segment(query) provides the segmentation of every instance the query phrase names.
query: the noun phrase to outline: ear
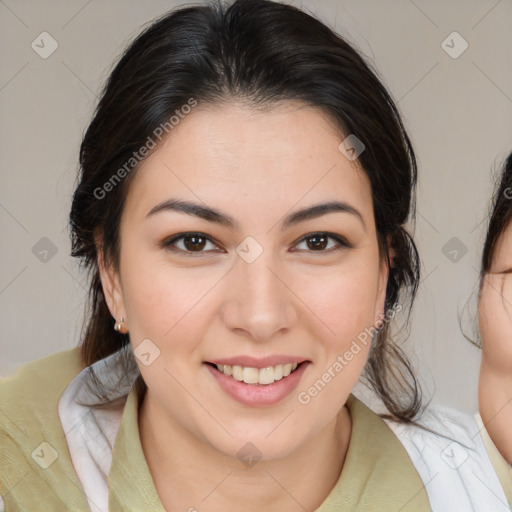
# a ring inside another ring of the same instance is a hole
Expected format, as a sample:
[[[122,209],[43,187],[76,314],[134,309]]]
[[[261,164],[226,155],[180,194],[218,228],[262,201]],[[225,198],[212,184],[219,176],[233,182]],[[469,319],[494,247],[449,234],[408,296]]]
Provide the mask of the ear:
[[[112,263],[106,261],[104,257],[102,240],[98,237],[96,237],[97,257],[97,262],[105,300],[112,316],[117,320],[124,318],[126,322],[126,314],[121,284],[118,271],[114,267]]]

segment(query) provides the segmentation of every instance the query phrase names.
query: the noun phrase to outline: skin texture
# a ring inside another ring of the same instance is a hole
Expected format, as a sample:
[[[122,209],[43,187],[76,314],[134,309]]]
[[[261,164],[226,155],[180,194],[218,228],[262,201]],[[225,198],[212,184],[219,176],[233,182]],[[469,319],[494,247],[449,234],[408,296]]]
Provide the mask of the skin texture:
[[[166,509],[213,511],[238,510],[295,511],[312,510],[322,503],[339,478],[351,434],[351,420],[345,403],[365,365],[369,349],[368,343],[307,406],[298,402],[297,394],[308,389],[350,346],[360,332],[376,323],[383,311],[388,270],[379,255],[370,184],[364,172],[337,149],[344,137],[326,115],[305,105],[287,102],[265,113],[236,102],[192,111],[171,133],[167,141],[144,162],[130,187],[122,215],[119,268],[100,262],[103,287],[112,316],[126,320],[134,350],[146,338],[159,348],[160,354],[149,367],[137,362],[148,389],[140,409],[139,423],[142,446],[159,495]],[[217,358],[245,355],[260,357],[277,354],[302,357],[310,362],[296,390],[276,405],[260,407],[242,405],[224,393],[203,362]],[[240,225],[234,230],[182,213],[166,211],[147,216],[153,207],[170,198],[194,201],[229,214]],[[352,213],[330,213],[281,230],[281,221],[287,215],[302,208],[334,200],[347,202],[361,213],[362,220]],[[211,237],[200,253],[186,255],[183,239],[174,244],[182,253],[161,246],[162,241],[185,231],[201,232]],[[246,263],[235,250],[248,235],[254,238],[264,251],[253,263]],[[301,237],[319,232],[330,232],[345,238],[353,247],[343,247],[331,238],[322,250]],[[250,468],[243,464],[236,453],[248,443],[256,447],[262,458]]]
[[[496,246],[490,271],[484,278],[479,299],[479,325],[483,348],[479,385],[479,405],[481,417],[492,440],[505,459],[512,464],[512,279],[512,225],[508,225]]]

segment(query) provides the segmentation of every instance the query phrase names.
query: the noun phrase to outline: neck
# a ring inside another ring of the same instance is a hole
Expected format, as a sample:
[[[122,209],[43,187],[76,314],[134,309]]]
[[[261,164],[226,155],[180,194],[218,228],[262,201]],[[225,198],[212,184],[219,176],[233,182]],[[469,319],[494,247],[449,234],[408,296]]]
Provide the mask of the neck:
[[[341,409],[337,416],[312,438],[286,457],[269,460],[260,460],[253,466],[244,468],[238,459],[227,456],[166,418],[153,406],[146,393],[139,412],[139,428],[142,448],[157,491],[164,507],[168,510],[185,510],[207,512],[233,510],[278,512],[283,510],[301,512],[318,509],[338,481],[348,448],[351,432],[351,419],[346,406]]]

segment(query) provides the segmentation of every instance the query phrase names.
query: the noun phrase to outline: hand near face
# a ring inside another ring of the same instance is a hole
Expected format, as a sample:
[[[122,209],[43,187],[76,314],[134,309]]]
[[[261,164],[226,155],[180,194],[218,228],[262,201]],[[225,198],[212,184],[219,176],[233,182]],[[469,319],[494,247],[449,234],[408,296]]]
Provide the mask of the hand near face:
[[[504,258],[500,258],[499,246],[495,256],[491,272],[485,275],[482,284],[479,301],[479,324],[483,350],[479,384],[479,406],[482,419],[490,436],[500,452],[508,462],[512,464],[512,269],[506,268]]]

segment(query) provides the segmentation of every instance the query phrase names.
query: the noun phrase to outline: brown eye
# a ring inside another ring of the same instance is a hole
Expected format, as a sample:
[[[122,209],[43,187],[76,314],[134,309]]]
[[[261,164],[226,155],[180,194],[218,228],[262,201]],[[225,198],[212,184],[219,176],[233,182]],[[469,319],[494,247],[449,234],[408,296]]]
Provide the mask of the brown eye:
[[[206,244],[206,239],[203,237],[193,236],[189,236],[191,237],[184,237],[183,240],[184,245],[187,250],[194,251],[201,251],[204,247]]]
[[[163,247],[174,252],[180,252],[189,255],[194,253],[199,254],[215,251],[218,247],[212,240],[210,237],[202,233],[196,232],[189,233],[184,233],[172,237],[166,240],[162,244]],[[206,250],[204,249],[208,246],[209,243],[211,247]]]
[[[328,244],[328,239],[329,237],[322,235],[312,235],[314,236],[310,237],[306,240],[307,242],[308,247],[312,250],[322,250],[326,248]]]
[[[305,244],[306,246],[305,250],[312,252],[323,252],[328,253],[340,249],[353,247],[347,241],[340,236],[332,233],[319,232],[315,233],[311,233],[303,237],[299,242],[296,247],[300,246],[300,244]]]

